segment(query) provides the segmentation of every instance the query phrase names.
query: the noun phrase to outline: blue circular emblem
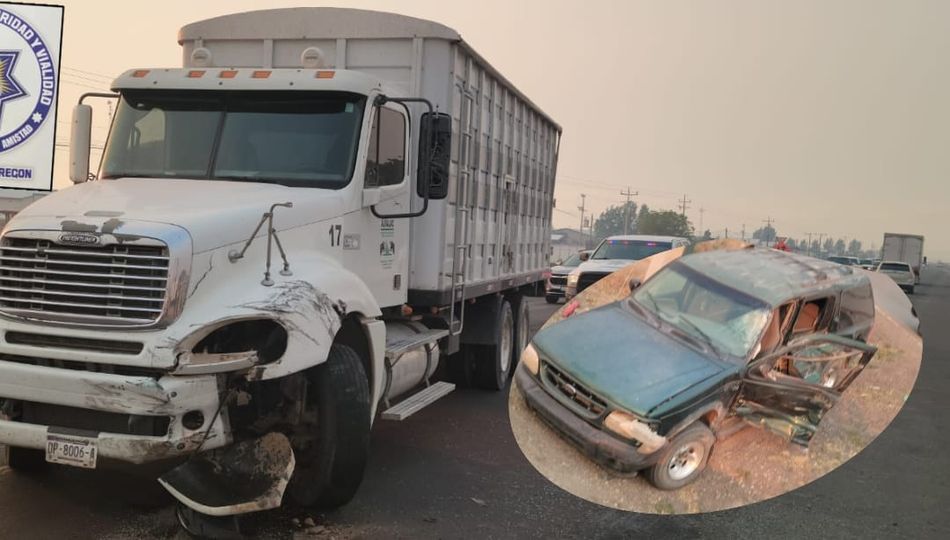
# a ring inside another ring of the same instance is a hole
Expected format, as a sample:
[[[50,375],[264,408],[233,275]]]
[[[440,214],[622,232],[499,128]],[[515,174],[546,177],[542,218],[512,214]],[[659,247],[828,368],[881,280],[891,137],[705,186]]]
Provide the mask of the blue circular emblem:
[[[32,111],[15,129],[0,133],[0,153],[13,149],[27,140],[35,133],[45,121],[55,102],[56,94],[56,73],[53,57],[39,33],[23,18],[0,7],[0,28],[13,32],[23,40],[23,49],[0,49],[0,120],[2,120],[4,104],[8,101],[31,96],[31,92],[27,91],[16,78],[14,72],[21,54],[29,52],[36,61],[39,69],[39,84],[32,96],[35,101]]]

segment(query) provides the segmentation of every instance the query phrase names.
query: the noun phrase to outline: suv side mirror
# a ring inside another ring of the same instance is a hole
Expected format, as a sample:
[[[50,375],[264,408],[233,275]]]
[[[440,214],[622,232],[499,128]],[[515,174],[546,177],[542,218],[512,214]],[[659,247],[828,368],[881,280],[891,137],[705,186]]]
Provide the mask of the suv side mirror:
[[[89,180],[90,145],[92,121],[92,107],[84,104],[77,104],[73,110],[70,146],[70,166],[69,173],[72,183],[81,183]]]
[[[590,256],[590,254],[585,252],[583,252],[579,254],[579,260],[583,262],[589,260]]]
[[[449,171],[451,155],[452,124],[450,115],[444,113],[429,112],[422,114],[420,132],[418,180],[428,178],[428,199],[444,199],[448,194]],[[420,181],[417,185],[417,192],[419,196],[425,196],[425,187]]]
[[[632,292],[636,290],[641,285],[641,281],[639,279],[635,278],[631,278],[629,282],[628,283],[629,290]]]

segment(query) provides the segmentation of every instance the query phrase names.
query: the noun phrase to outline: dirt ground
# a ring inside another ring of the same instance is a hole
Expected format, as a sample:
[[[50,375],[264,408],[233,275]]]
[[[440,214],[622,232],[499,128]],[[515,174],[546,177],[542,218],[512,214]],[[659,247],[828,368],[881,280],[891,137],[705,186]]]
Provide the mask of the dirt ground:
[[[672,492],[657,490],[640,477],[621,477],[595,464],[562,439],[528,409],[516,386],[512,385],[509,400],[509,414],[515,438],[525,455],[535,468],[556,485],[577,496],[608,507],[645,513],[670,514],[710,512],[742,506],[777,496],[816,480],[855,456],[876,438],[897,415],[914,386],[922,357],[922,339],[878,307],[874,326],[869,341],[880,348],[866,368],[845,392],[839,402],[823,419],[818,431],[807,450],[763,430],[750,426],[717,443],[704,474],[693,484]],[[594,295],[583,294],[578,297],[581,311],[599,304],[625,286],[626,278],[611,276],[613,282],[595,285]],[[626,270],[627,275],[642,274],[649,265],[637,263]],[[560,318],[562,309],[547,324]]]

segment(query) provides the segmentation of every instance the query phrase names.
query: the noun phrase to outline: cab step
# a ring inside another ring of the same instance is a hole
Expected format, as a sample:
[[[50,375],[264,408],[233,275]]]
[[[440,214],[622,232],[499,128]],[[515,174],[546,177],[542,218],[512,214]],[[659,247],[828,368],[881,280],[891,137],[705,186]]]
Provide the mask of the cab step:
[[[450,393],[455,389],[455,385],[444,381],[439,381],[410,396],[399,403],[391,407],[382,413],[381,418],[385,420],[401,421]]]
[[[449,331],[445,329],[432,329],[413,335],[408,338],[398,339],[391,341],[387,340],[385,356],[391,359],[397,358],[404,353],[408,351],[422,346],[428,343],[436,342],[449,334]]]

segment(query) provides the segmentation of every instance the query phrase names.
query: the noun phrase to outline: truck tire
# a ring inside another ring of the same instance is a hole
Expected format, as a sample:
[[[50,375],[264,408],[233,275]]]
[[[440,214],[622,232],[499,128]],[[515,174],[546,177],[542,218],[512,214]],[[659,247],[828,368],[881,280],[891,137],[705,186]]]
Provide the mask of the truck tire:
[[[546,302],[550,304],[557,304],[559,300],[559,296],[547,295],[545,298]]]
[[[913,286],[912,284],[908,289],[908,294],[914,294],[915,288],[914,284]]]
[[[296,460],[296,468],[286,492],[295,504],[305,507],[334,508],[349,502],[355,494],[362,480],[369,452],[371,400],[368,381],[361,359],[354,350],[347,346],[335,344],[331,348],[326,362],[311,369],[307,374],[307,395],[306,416],[315,417],[316,423],[303,424],[297,436],[291,436]]]
[[[646,475],[649,482],[659,489],[668,490],[674,490],[684,486],[696,480],[704,470],[716,439],[711,429],[701,422],[695,422],[678,434],[662,449],[657,463],[647,470]]]
[[[507,384],[512,363],[515,325],[511,306],[507,300],[501,298],[492,336],[492,344],[481,347],[474,360],[474,382],[479,388],[498,391],[504,389]]]
[[[521,355],[528,343],[530,338],[530,320],[527,302],[525,297],[518,295],[510,298],[514,319],[514,343],[512,351],[512,358],[509,369],[509,377],[513,376]]]
[[[47,469],[49,464],[46,462],[44,450],[27,448],[11,447],[8,450],[8,466],[13,470],[25,473],[35,473],[43,471]]]

